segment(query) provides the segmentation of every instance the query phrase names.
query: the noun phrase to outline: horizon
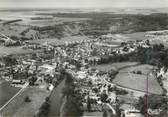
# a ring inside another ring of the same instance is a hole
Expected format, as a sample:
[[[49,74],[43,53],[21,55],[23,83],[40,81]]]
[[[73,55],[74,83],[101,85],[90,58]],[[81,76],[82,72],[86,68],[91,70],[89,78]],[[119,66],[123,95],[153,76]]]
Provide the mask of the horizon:
[[[46,9],[61,8],[74,9],[78,9],[99,8],[135,8],[168,8],[168,0],[132,0],[0,0],[0,8],[18,8],[16,9],[23,8],[42,8]]]
[[[67,7],[69,8],[65,7],[0,7],[0,10],[10,9],[8,10],[13,9],[17,9],[15,10],[20,9],[26,9],[24,10],[28,9],[26,10],[33,9],[31,10],[38,9],[44,9],[48,10],[47,9],[49,10],[52,9],[50,10],[54,9],[52,10],[57,9],[69,9],[80,10],[95,9],[149,9],[147,10],[152,9],[168,9],[168,7],[85,7],[81,8],[77,7]]]

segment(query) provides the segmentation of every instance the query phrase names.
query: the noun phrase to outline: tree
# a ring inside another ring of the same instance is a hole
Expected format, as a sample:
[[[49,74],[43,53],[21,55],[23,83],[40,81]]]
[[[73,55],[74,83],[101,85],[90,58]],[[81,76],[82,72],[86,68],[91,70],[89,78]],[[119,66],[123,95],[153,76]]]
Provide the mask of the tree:
[[[161,109],[167,111],[167,106],[166,105],[168,101],[166,98],[160,96],[154,95],[148,95],[148,98],[146,94],[144,97],[140,97],[138,103],[136,104],[136,108],[140,109],[141,113],[144,115],[148,112],[146,110],[148,109],[146,108],[147,106],[149,110],[149,108],[152,109],[156,109],[163,108]],[[146,99],[147,97],[148,99],[148,101],[146,101]]]
[[[35,53],[33,53],[31,57],[33,58],[31,59],[37,59],[37,54]]]
[[[160,43],[161,44],[157,44],[153,45],[153,50],[155,51],[159,51],[164,50],[164,45]]]
[[[61,70],[61,77],[65,79],[65,86],[62,90],[63,95],[68,97],[73,95],[74,93],[74,88],[76,87],[74,87],[72,75],[68,73],[64,70]]]
[[[103,110],[103,117],[108,117],[106,110]]]
[[[33,77],[29,79],[29,83],[30,85],[34,85],[37,80],[37,77],[35,76],[31,76]]]
[[[89,95],[87,98],[87,109],[89,113],[91,110],[91,103]]]
[[[30,65],[29,65],[25,68],[25,72],[27,79],[29,77],[29,73]]]
[[[40,108],[39,112],[40,110],[39,114],[40,113],[41,116],[47,116],[49,112],[50,107],[50,103],[49,103],[45,101]]]
[[[69,73],[65,72],[64,73],[62,76],[65,78],[65,86],[62,90],[63,96],[63,100],[62,105],[60,111],[61,112],[60,115],[62,117],[69,117],[67,116],[73,117],[77,117],[82,115],[82,112],[80,108],[81,104],[80,98],[79,97],[78,99],[79,95],[78,93],[74,93],[75,91],[74,92],[75,87],[73,83],[73,79],[71,75]]]
[[[3,57],[3,61],[5,65],[6,66],[10,67],[10,74],[12,74],[12,77],[13,79],[15,74],[13,66],[17,64],[17,62],[16,58],[15,58],[10,55]]]
[[[45,100],[46,102],[50,102],[50,98],[48,97],[46,97]]]
[[[12,66],[17,64],[17,62],[16,58],[15,58],[10,55],[3,57],[4,64],[7,66]]]
[[[105,103],[108,97],[109,96],[105,93],[102,93],[100,97],[101,101]]]
[[[30,100],[29,96],[26,96],[25,98],[25,102],[31,102],[31,98]]]
[[[137,74],[142,74],[142,72],[141,71],[137,71]]]
[[[146,43],[148,45],[150,45],[150,42],[147,38]]]
[[[100,92],[99,91],[99,90],[100,89],[96,88],[91,89],[96,93]]]
[[[63,88],[62,91],[63,95],[68,97],[73,95],[74,93],[74,88],[71,86],[67,86]]]
[[[80,108],[80,106],[78,100],[76,100],[76,98],[71,96],[71,97],[68,98],[66,97],[63,98],[63,102],[60,109],[60,117],[81,117],[82,116],[82,112]]]

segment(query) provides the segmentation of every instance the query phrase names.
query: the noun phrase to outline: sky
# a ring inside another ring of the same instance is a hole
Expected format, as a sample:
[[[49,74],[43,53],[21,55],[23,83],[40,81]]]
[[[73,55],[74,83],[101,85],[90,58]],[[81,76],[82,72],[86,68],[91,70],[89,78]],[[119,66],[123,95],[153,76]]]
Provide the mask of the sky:
[[[98,7],[102,8],[106,7],[110,8],[117,7],[148,7],[146,8],[153,7],[151,8],[156,7],[162,8],[163,7],[168,7],[168,0],[0,0],[0,8],[3,7],[11,7],[18,8],[16,7],[23,8],[27,7],[40,8],[57,8],[61,7],[66,8],[100,8]]]

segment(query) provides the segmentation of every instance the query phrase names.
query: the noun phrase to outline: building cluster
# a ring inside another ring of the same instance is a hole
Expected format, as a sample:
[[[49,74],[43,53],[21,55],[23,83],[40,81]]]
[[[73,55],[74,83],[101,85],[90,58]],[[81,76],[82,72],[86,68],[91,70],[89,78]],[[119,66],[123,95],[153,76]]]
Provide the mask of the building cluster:
[[[73,42],[66,42],[60,45],[54,45],[50,43],[40,44],[33,44],[27,43],[27,48],[32,49],[40,49],[44,51],[36,53],[20,56],[18,57],[17,61],[20,65],[13,65],[12,68],[8,67],[5,71],[1,71],[1,75],[4,79],[12,81],[12,86],[22,86],[28,82],[32,86],[38,86],[46,89],[52,91],[55,86],[59,83],[60,79],[60,69],[66,69],[73,77],[77,86],[76,90],[81,94],[83,107],[83,111],[97,111],[102,112],[105,107],[107,111],[113,115],[118,115],[117,109],[122,109],[122,116],[132,113],[139,113],[139,111],[132,106],[137,100],[132,100],[131,96],[131,92],[128,92],[121,88],[116,87],[113,83],[109,82],[110,77],[108,73],[104,73],[98,70],[92,69],[89,64],[94,61],[99,62],[103,56],[117,54],[121,55],[124,54],[128,54],[136,50],[140,46],[145,47],[149,47],[147,41],[133,41],[123,42],[118,46],[114,47],[111,38],[112,37],[108,38],[104,37],[99,39],[88,40]],[[118,108],[118,104],[123,104],[123,102],[127,102],[120,108]],[[13,75],[8,75],[11,71],[12,69]],[[122,96],[127,94],[129,97]]]
[[[167,43],[168,41],[168,30],[164,30],[160,31],[151,31],[146,33],[148,34],[144,35],[149,38],[150,41],[157,41],[161,42],[165,43],[163,42]]]

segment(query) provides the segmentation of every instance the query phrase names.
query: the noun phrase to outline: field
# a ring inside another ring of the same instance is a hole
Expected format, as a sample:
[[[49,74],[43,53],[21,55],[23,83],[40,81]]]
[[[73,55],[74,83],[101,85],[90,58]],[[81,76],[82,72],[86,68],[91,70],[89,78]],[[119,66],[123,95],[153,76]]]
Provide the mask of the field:
[[[20,33],[25,30],[29,28],[28,26],[14,25],[15,24],[11,25],[1,25],[0,23],[0,33],[8,36],[14,36],[21,37]]]
[[[97,69],[101,71],[107,71],[105,72],[112,70],[120,72],[116,75],[116,76],[113,81],[113,83],[118,85],[119,86],[126,88],[132,89],[144,92],[146,92],[147,88],[147,74],[149,74],[153,68],[154,70],[155,68],[154,66],[143,64],[145,65],[139,65],[139,63],[133,62],[122,62],[120,63],[116,63],[110,64],[98,65],[91,68],[93,68]],[[157,94],[161,95],[163,91],[154,75],[149,75],[148,80],[148,90],[150,93]],[[138,74],[132,73],[133,71],[138,72],[136,71],[141,71],[142,73],[143,74]]]
[[[76,22],[89,20],[89,18],[79,18],[63,17],[54,17],[51,15],[45,15],[41,14],[40,16],[37,12],[38,12],[37,10],[35,14],[35,12],[22,12],[24,11],[16,12],[1,12],[0,10],[0,12],[2,15],[1,14],[0,19],[7,20],[5,21],[9,20],[22,19],[22,21],[18,22],[17,23],[17,24],[24,25],[39,26],[39,27],[48,26],[52,26],[56,24],[61,24],[67,22]],[[31,18],[40,18],[42,19],[31,20]],[[51,19],[46,19],[49,17]]]
[[[58,17],[54,17],[53,19],[39,20],[28,20],[21,22],[19,22],[19,24],[24,25],[28,25],[41,27],[46,26],[52,26],[56,24],[61,24],[67,22],[76,22],[90,20],[87,18],[66,18]],[[46,17],[44,16],[39,16],[42,17]]]
[[[70,37],[66,37],[59,39],[45,39],[35,40],[31,40],[28,42],[35,43],[42,44],[46,42],[48,42],[50,44],[54,45],[58,45],[65,44],[65,42],[72,42],[79,41],[88,40],[90,39],[86,36],[68,36]]]
[[[108,72],[110,70],[115,70],[115,71],[120,69],[124,67],[127,67],[136,65],[139,63],[133,62],[122,62],[118,63],[107,64],[99,65],[98,65],[91,67],[97,69],[101,71],[105,71]]]
[[[129,72],[136,71],[140,71],[143,73],[141,74],[146,74],[150,73],[152,69],[156,69],[156,67],[150,65],[144,64],[143,65],[133,66],[128,67],[120,70],[120,72],[126,72],[130,71]]]
[[[3,116],[7,116],[22,117],[32,117],[38,110],[41,105],[45,100],[45,99],[49,94],[49,92],[45,91],[44,90],[44,89],[37,88],[31,87],[33,88],[27,88],[13,100],[12,99],[12,103],[11,101],[8,106],[3,109],[2,114]],[[31,102],[25,102],[24,100],[26,96],[30,96],[29,97],[31,100]]]
[[[37,51],[31,50],[25,50],[20,47],[8,47],[0,46],[0,56],[3,55],[15,54],[19,54],[32,53],[36,52]]]
[[[135,66],[121,69],[113,81],[113,83],[114,83],[122,87],[128,88],[140,91],[145,92],[147,91],[147,77],[146,73],[147,74],[155,67],[148,65],[138,65],[140,66]],[[162,89],[159,84],[155,76],[151,74],[148,75],[148,92],[151,93],[161,95],[163,91],[162,90]],[[143,73],[141,74],[136,74],[131,72],[133,71],[140,71]]]
[[[12,87],[11,87],[9,82],[3,81],[1,81],[0,84],[0,107],[1,107],[11,98],[20,90],[20,88]]]
[[[150,39],[144,35],[146,35],[146,32],[137,32],[135,33],[125,34],[121,34],[122,36],[127,37],[127,40],[145,40]],[[159,39],[155,40],[150,41],[150,42],[152,45],[157,44],[161,44],[159,43],[163,44],[167,49],[168,47],[168,43],[161,40],[157,40]]]
[[[166,49],[168,49],[168,42],[163,41],[156,39],[158,40],[151,40],[153,41],[149,43],[153,44],[163,44]]]
[[[145,32],[137,32],[135,33],[123,34],[123,36],[128,37],[129,40],[144,40],[148,38],[146,37],[145,36]]]

